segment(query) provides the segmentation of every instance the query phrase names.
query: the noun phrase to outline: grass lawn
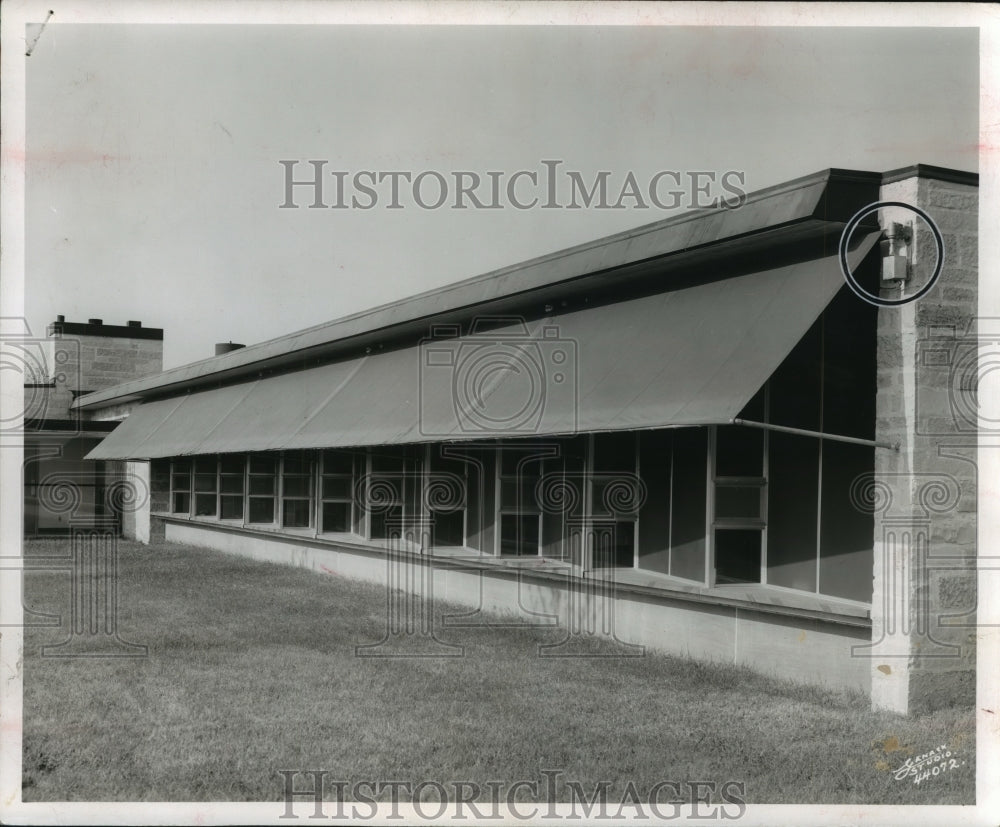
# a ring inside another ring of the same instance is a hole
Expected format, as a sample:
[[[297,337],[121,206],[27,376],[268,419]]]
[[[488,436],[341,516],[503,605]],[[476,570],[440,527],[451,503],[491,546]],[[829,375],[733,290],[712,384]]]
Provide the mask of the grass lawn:
[[[704,665],[650,653],[638,658],[541,658],[537,644],[559,640],[557,630],[496,628],[446,629],[441,637],[465,646],[464,658],[357,658],[354,646],[379,640],[386,626],[384,588],[174,544],[141,545],[122,542],[119,557],[119,632],[124,639],[150,647],[143,658],[42,658],[40,648],[66,639],[67,628],[27,628],[25,633],[23,791],[25,801],[94,800],[281,800],[281,769],[326,769],[331,780],[472,781],[482,786],[487,801],[489,781],[543,780],[542,770],[560,770],[559,798],[567,800],[566,780],[581,782],[588,795],[599,781],[611,782],[609,800],[618,801],[630,780],[642,796],[662,780],[743,781],[751,803],[840,803],[969,804],[974,803],[974,720],[972,710],[946,710],[910,719],[871,712],[866,697],[770,681],[744,669]],[[69,614],[69,573],[27,572],[25,604],[31,610]],[[892,776],[905,759],[945,744],[964,764],[918,785]],[[27,544],[27,555],[65,551],[66,542],[38,541]]]

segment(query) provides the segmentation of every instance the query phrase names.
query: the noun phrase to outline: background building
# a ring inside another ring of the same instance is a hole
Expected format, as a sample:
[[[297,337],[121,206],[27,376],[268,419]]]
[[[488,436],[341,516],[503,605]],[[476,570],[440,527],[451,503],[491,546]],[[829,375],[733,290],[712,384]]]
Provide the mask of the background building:
[[[83,459],[118,423],[112,420],[96,422],[71,406],[74,400],[85,394],[109,388],[129,380],[162,372],[163,330],[143,327],[140,321],[129,321],[125,326],[105,325],[101,319],[91,319],[86,323],[68,322],[61,315],[48,327],[46,340],[26,340],[18,350],[24,361],[25,380],[24,497],[24,532],[26,536],[60,535],[70,531],[71,524],[78,526],[96,523],[121,527],[122,519],[135,520],[130,510],[122,508],[121,498],[129,496],[132,489],[119,484],[125,469],[123,463],[111,461],[87,461]]]
[[[125,461],[136,485],[151,492],[129,531],[142,540],[159,537],[373,580],[480,609],[510,612],[693,657],[747,664],[790,679],[870,690],[875,705],[907,712],[974,698],[977,195],[976,175],[917,165],[885,174],[833,169],[754,193],[738,208],[697,211],[588,243],[284,337],[89,394],[72,404],[95,421],[125,420],[89,457]],[[907,206],[861,214],[883,200],[918,207],[931,221],[920,221]],[[923,284],[928,290],[916,302],[904,300]],[[432,618],[424,643],[437,640]]]

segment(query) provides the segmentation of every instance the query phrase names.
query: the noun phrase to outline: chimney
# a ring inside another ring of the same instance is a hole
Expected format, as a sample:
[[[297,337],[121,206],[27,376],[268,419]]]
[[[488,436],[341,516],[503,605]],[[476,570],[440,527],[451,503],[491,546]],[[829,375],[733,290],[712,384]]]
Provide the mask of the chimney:
[[[215,343],[215,355],[218,356],[240,349],[245,347],[246,345],[230,342],[226,343]]]
[[[133,320],[129,320],[126,325],[131,328],[141,328],[142,324],[141,321]]]
[[[88,324],[99,326],[103,324],[103,320],[100,318],[88,318]]]

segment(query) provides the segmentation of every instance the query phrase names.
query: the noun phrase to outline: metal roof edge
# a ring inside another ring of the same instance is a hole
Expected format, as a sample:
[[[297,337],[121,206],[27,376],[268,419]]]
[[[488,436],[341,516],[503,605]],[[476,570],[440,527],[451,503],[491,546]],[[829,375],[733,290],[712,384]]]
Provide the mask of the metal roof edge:
[[[876,186],[884,179],[881,173],[835,168],[830,168],[748,193],[739,208],[719,206],[689,211],[513,264],[444,286],[262,342],[228,353],[179,366],[153,376],[134,380],[80,397],[72,403],[74,409],[88,409],[137,400],[175,385],[205,384],[222,375],[249,374],[263,370],[275,360],[293,353],[335,343],[416,320],[484,304],[494,298],[483,294],[476,300],[438,308],[431,314],[415,314],[412,319],[387,319],[378,325],[377,320],[409,307],[417,310],[428,301],[481,285],[488,285],[510,276],[654,233],[665,233],[667,237],[658,256],[668,259],[672,255],[691,251],[691,246],[670,248],[670,232],[693,222],[715,219],[721,214],[734,213],[791,192],[816,188],[815,196],[808,199],[797,222],[820,216],[825,221],[847,220],[860,203],[854,204],[853,190],[856,185]],[[737,232],[722,226],[715,237],[700,246],[706,248],[719,247],[737,237],[748,235],[763,236],[783,225],[765,221],[762,226]],[[374,323],[346,333],[344,329],[367,318]],[[546,283],[530,286],[522,292],[543,289],[561,281],[554,279]],[[851,206],[845,215],[830,214],[831,207]],[[846,191],[831,195],[831,184],[836,184]],[[626,266],[631,262],[618,262],[610,270]]]

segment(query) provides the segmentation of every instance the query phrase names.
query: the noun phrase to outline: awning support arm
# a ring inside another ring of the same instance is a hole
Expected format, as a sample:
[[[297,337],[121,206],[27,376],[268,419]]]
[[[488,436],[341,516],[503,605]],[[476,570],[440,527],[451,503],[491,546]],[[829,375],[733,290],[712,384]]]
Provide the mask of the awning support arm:
[[[752,421],[739,418],[735,418],[730,421],[731,424],[800,435],[809,436],[821,439],[885,448],[898,452],[900,447],[898,442],[890,443],[885,441],[873,440],[833,434],[818,431]]]

